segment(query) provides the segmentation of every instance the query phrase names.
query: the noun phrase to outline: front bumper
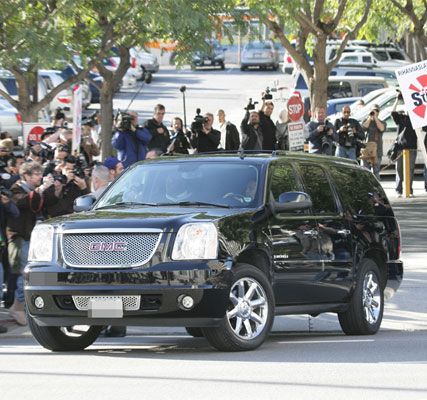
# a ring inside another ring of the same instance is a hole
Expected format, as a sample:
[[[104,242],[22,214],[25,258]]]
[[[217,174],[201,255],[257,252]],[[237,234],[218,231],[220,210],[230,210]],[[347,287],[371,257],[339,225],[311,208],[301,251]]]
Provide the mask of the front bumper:
[[[385,298],[388,299],[392,298],[400,286],[403,279],[403,262],[400,260],[395,260],[387,262],[387,283],[384,292]]]
[[[24,286],[25,298],[29,313],[38,325],[48,326],[95,325],[129,325],[198,327],[218,325],[225,314],[227,306],[232,273],[220,262],[183,262],[176,270],[176,263],[163,263],[145,270],[141,269],[111,270],[92,270],[64,268],[58,265],[33,266],[28,265],[24,273]],[[78,310],[71,296],[122,296],[125,295],[137,295],[142,297],[139,309],[134,311],[123,311],[123,318],[90,318],[88,311]],[[189,310],[184,310],[177,299],[182,295],[190,295],[194,301],[194,306]],[[42,297],[44,305],[41,310],[34,305],[36,297]]]

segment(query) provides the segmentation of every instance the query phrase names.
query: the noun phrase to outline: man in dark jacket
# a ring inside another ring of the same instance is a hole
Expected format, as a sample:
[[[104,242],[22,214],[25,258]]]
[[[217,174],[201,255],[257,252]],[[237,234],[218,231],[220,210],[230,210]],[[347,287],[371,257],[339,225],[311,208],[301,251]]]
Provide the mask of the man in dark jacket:
[[[50,176],[44,178],[44,182],[40,185],[42,177],[42,169],[41,165],[35,162],[31,162],[22,164],[20,170],[21,180],[16,183],[11,187],[12,195],[12,199],[19,209],[19,217],[8,219],[7,226],[7,234],[9,241],[8,249],[10,264],[12,271],[21,274],[27,262],[28,256],[30,236],[38,218],[41,217],[44,201],[44,193],[53,183],[53,178]],[[9,311],[10,315],[21,325],[27,325],[24,308],[24,297],[22,276],[19,276],[15,293],[15,300]]]
[[[170,135],[168,130],[163,123],[165,112],[165,108],[162,104],[158,104],[155,106],[153,118],[146,121],[143,126],[149,130],[152,136],[147,146],[148,150],[159,149],[164,153],[166,153],[170,144]]]
[[[334,132],[334,126],[325,118],[326,114],[324,107],[316,107],[312,120],[307,124],[306,128],[308,132],[309,144],[309,153],[315,154],[319,154],[332,155],[333,140]]]
[[[397,112],[397,105],[400,99],[401,95],[398,95],[393,106],[391,115],[397,126],[397,140],[401,150],[407,149],[409,150],[410,164],[410,197],[413,197],[413,188],[412,188],[415,166],[415,162],[417,154],[417,136],[412,126],[409,116],[405,113]],[[398,197],[402,197],[402,190],[404,176],[403,175],[403,157],[399,157],[396,162],[396,187],[395,189]]]
[[[259,112],[259,116],[261,129],[263,133],[263,150],[276,150],[276,127],[274,122],[272,121],[271,116],[274,109],[274,105],[272,101],[265,101],[265,93],[263,93],[262,96],[263,101],[261,109]]]
[[[214,117],[212,113],[205,113],[204,117],[206,121],[202,125],[202,129],[197,132],[192,132],[191,139],[192,148],[196,148],[198,153],[209,152],[214,152],[218,150],[218,146],[220,142],[221,133],[212,127],[213,123]]]
[[[259,113],[256,111],[252,111],[250,112],[247,110],[244,118],[241,123],[242,141],[242,145],[243,149],[248,150],[263,150],[263,132],[261,128],[260,123]]]
[[[132,117],[130,128],[128,130],[120,128],[120,117],[116,124],[117,126],[117,130],[113,136],[112,141],[112,145],[117,151],[118,160],[121,161],[124,167],[126,168],[134,163],[145,159],[147,151],[147,145],[150,141],[152,136],[149,130],[138,126],[137,113],[129,113]]]
[[[229,121],[226,121],[225,114],[224,110],[219,109],[217,113],[219,125],[218,123],[218,129],[221,133],[220,148],[227,150],[238,150],[240,146],[240,138],[239,133],[236,126]]]

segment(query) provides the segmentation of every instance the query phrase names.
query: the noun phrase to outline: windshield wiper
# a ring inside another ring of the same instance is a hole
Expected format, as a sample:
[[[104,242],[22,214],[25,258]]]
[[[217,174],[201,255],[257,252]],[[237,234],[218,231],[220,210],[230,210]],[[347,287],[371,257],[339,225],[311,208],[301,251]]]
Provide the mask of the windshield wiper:
[[[230,208],[230,206],[228,205],[212,203],[207,202],[193,201],[180,201],[182,202],[171,203],[173,202],[165,203],[159,203],[156,205],[161,206],[209,206],[223,208]]]
[[[99,207],[96,208],[96,210],[106,209],[109,208],[124,207],[131,206],[129,207],[136,206],[157,206],[157,204],[153,203],[133,202],[118,202],[116,203]]]

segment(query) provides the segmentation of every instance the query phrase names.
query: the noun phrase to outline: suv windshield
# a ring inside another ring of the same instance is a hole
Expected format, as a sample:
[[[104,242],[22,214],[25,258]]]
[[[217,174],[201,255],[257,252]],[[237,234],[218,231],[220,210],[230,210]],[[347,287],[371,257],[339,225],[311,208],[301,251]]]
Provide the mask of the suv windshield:
[[[255,164],[228,162],[208,162],[204,160],[197,161],[163,162],[141,164],[129,170],[107,191],[95,207],[102,208],[112,206],[135,205],[164,206],[172,205],[189,206],[214,206],[235,208],[258,207],[262,196],[262,185],[260,185],[260,166]]]

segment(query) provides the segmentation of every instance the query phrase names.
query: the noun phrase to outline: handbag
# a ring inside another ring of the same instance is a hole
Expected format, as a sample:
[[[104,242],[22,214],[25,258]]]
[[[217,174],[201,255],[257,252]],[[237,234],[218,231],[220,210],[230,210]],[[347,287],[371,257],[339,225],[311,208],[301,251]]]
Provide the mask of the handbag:
[[[370,141],[366,143],[364,148],[361,148],[360,155],[359,159],[364,160],[368,162],[372,165],[376,164],[377,160],[377,143],[372,141]]]
[[[406,141],[403,136],[406,129],[406,126],[398,136],[390,148],[387,153],[387,155],[391,163],[395,162],[399,157],[403,149],[404,144]]]

